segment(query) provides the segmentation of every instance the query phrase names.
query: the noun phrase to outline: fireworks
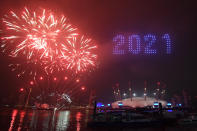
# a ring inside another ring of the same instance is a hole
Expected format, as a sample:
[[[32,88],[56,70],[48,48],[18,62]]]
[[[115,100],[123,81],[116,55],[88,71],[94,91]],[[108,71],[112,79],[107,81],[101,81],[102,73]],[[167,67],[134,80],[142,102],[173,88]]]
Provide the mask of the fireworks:
[[[5,18],[3,18],[3,22],[6,26],[6,32],[7,32],[6,36],[2,37],[2,39],[5,44],[1,46],[3,47],[7,46],[6,45],[11,47],[11,51],[9,55],[13,57],[16,57],[22,55],[22,56],[26,55],[27,59],[31,59],[35,57],[39,59],[50,59],[51,61],[59,57],[59,54],[62,48],[62,44],[65,44],[65,41],[70,38],[77,35],[74,28],[69,24],[64,16],[58,18],[52,14],[53,13],[45,10],[44,11],[43,9],[41,13],[32,12],[32,14],[26,7],[24,12],[19,16],[15,13],[11,11],[9,15],[5,15]]]
[[[31,92],[31,96],[37,96],[39,97],[34,97],[34,101],[40,101],[46,103],[51,99],[57,99],[50,102],[57,107],[64,106],[65,101],[62,102],[62,98],[63,99],[70,103],[72,102],[69,96],[74,97],[77,93],[78,88],[83,80],[78,77],[82,76],[82,72],[91,71],[96,65],[97,58],[96,51],[97,47],[90,38],[86,38],[82,35],[78,35],[77,30],[72,25],[68,23],[66,17],[62,16],[60,17],[49,11],[45,10],[40,11],[36,12],[32,12],[25,8],[21,15],[12,11],[2,19],[3,24],[5,28],[0,30],[1,36],[1,45],[3,52],[11,56],[12,62],[9,66],[11,70],[17,72],[17,77],[24,78],[26,82],[28,80],[26,78],[30,79],[29,83],[31,87],[29,87],[29,96]],[[84,86],[80,88],[83,92],[87,88]],[[33,87],[38,87],[40,88],[35,88],[31,91]],[[41,95],[35,95],[39,93]]]
[[[58,17],[51,12],[44,9],[41,11],[36,12],[32,12],[25,8],[23,12],[19,15],[12,11],[2,19],[4,24],[6,28],[2,29],[2,38],[1,36],[2,43],[1,47],[4,49],[3,51],[8,53],[9,56],[16,58],[20,58],[25,61],[14,64],[9,64],[13,71],[19,71],[18,76],[21,76],[26,73],[35,77],[38,73],[38,71],[43,70],[47,75],[55,72],[68,71],[74,71],[74,73],[85,72],[92,67],[96,67],[96,61],[98,55],[94,54],[97,47],[91,40],[84,37],[85,36],[79,37],[76,28],[73,28],[71,24],[68,23],[65,16]]]
[[[18,61],[20,60],[15,61],[17,60],[13,60],[13,61],[10,65],[9,63],[9,67],[12,69],[10,70],[16,72],[17,76],[18,77],[22,78],[23,77],[29,77],[29,76],[34,79],[37,77],[35,76],[46,74],[44,70],[42,69],[44,65],[38,61],[34,60],[30,60],[26,61],[27,60],[23,61],[25,60]]]
[[[96,62],[97,55],[96,55],[92,52],[98,47],[92,43],[91,40],[92,39],[85,39],[83,35],[81,38],[74,37],[71,39],[68,40],[67,39],[68,43],[67,45],[63,45],[63,48],[62,57],[66,63],[66,67],[67,69],[71,69],[75,70],[76,73],[81,72],[83,72],[87,70],[89,66],[94,66],[96,65],[95,60]]]

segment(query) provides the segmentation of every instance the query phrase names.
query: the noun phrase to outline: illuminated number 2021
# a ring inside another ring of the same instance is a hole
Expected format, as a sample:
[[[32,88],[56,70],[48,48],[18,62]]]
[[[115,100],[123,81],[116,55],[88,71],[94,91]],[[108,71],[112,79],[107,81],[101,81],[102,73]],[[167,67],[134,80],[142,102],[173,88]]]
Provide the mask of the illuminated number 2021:
[[[148,42],[144,50],[146,54],[156,54],[157,52],[157,50],[155,49],[151,49],[151,48],[156,41],[156,39],[155,35],[147,34],[149,35],[145,35],[144,38],[145,43],[147,40]]]
[[[132,54],[138,54],[142,53],[147,54],[156,54],[161,51],[164,51],[158,46],[162,46],[157,42],[156,36],[151,34],[148,34],[143,37],[143,43],[141,43],[141,38],[140,36],[135,34],[131,35],[126,35],[120,34],[113,38],[114,47],[113,50],[113,54],[126,54],[128,52]],[[172,52],[171,46],[171,42],[170,35],[169,34],[165,34],[161,36],[163,37],[162,38],[165,42],[165,50],[166,50],[165,54],[171,54]],[[155,46],[153,45],[158,44]],[[157,48],[159,49],[154,49]],[[160,41],[159,39],[158,41]]]
[[[119,49],[124,45],[125,39],[126,38],[122,35],[116,35],[118,36],[114,37],[113,41],[115,44],[113,50],[113,54],[125,54],[125,50],[123,49]]]
[[[171,54],[171,40],[169,34],[165,34],[161,37],[164,39],[165,39],[166,43],[166,54]]]
[[[128,39],[129,39],[129,51],[134,54],[139,54],[140,52],[141,45],[140,40],[140,39],[139,35],[130,35]],[[134,42],[136,44],[136,48],[134,50]]]

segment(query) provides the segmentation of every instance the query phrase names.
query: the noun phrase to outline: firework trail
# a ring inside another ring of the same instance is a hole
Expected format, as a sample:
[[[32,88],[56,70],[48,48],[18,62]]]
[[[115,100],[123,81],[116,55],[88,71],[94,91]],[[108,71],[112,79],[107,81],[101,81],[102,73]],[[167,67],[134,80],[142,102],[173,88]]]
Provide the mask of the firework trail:
[[[46,75],[46,72],[42,69],[46,66],[44,64],[36,60],[27,60],[29,61],[23,60],[17,60],[19,59],[15,60],[17,59],[11,61],[13,62],[7,66],[9,66],[10,69],[11,67],[11,71],[15,72],[17,77],[21,78],[25,78],[25,77],[29,78],[29,77],[35,80],[37,76],[44,75]]]
[[[61,52],[62,56],[62,58],[64,61],[66,68],[66,69],[70,69],[75,71],[75,73],[77,73],[87,71],[88,68],[89,70],[89,67],[94,67],[96,66],[96,62],[97,56],[98,55],[94,54],[96,48],[97,48],[96,44],[95,46],[91,40],[92,39],[87,39],[84,36],[80,37],[74,37],[71,39],[69,39],[67,40],[68,44],[64,45],[63,46],[63,51]]]

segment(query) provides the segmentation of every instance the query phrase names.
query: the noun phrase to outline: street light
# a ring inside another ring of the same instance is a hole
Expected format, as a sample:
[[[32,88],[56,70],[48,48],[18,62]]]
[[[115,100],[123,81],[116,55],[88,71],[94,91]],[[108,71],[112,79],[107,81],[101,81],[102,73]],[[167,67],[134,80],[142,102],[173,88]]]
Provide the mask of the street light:
[[[136,95],[136,93],[133,93],[134,98]]]

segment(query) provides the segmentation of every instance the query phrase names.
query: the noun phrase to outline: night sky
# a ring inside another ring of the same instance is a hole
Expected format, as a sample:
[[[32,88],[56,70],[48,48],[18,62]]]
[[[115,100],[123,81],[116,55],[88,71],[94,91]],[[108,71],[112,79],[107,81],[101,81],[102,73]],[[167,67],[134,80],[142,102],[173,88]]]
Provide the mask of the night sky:
[[[0,14],[1,18],[4,13],[9,9],[16,10],[22,10],[25,6],[33,9],[38,8],[45,8],[50,9],[55,12],[60,12],[64,14],[68,17],[70,22],[80,30],[80,33],[85,34],[95,40],[99,47],[99,68],[86,79],[88,79],[86,83],[89,88],[95,88],[97,93],[98,100],[106,102],[113,101],[114,97],[112,95],[112,88],[116,83],[120,83],[121,90],[125,91],[128,85],[128,81],[131,80],[133,89],[138,93],[142,95],[143,85],[144,80],[148,80],[148,86],[152,89],[156,81],[162,81],[166,83],[169,94],[180,93],[184,89],[192,96],[196,95],[197,88],[196,79],[196,44],[196,17],[197,19],[195,2],[190,1],[170,0],[146,0],[142,1],[136,0],[85,0],[81,1],[73,0],[32,0],[34,1],[26,0],[0,0],[0,7],[1,5]],[[127,33],[133,33],[142,35],[150,33],[158,35],[169,33],[172,38],[172,54],[170,55],[161,54],[149,56],[145,55],[112,55],[112,43],[113,37],[120,32]],[[1,64],[0,62],[0,83],[1,89],[0,94],[1,98],[9,96],[15,93],[17,88],[24,84],[22,80],[16,79],[14,72],[11,72],[7,65],[11,62],[7,58],[2,52],[0,55]]]

